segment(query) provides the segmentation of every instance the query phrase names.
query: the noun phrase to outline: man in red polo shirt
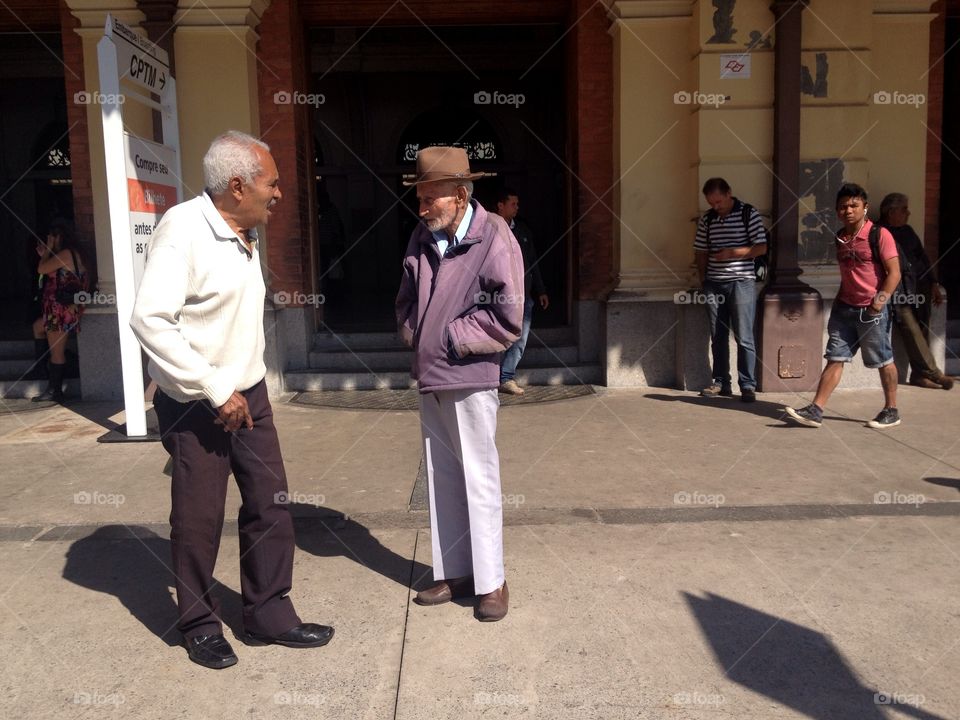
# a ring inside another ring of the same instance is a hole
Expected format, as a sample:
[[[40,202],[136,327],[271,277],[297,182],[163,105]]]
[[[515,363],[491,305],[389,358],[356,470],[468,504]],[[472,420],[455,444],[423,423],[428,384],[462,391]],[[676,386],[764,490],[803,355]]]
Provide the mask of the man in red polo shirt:
[[[837,253],[841,279],[840,290],[834,302],[828,324],[828,342],[824,357],[828,362],[821,375],[813,403],[799,409],[785,408],[788,418],[799,424],[811,427],[820,427],[826,403],[840,381],[845,363],[851,362],[857,351],[861,351],[865,367],[878,369],[884,393],[884,407],[876,417],[867,423],[870,428],[883,429],[899,425],[900,419],[896,404],[897,375],[891,341],[891,308],[888,302],[900,281],[899,259],[895,242],[888,230],[873,225],[866,215],[868,207],[866,191],[860,185],[849,183],[842,186],[837,195],[837,214],[844,227],[837,234]]]

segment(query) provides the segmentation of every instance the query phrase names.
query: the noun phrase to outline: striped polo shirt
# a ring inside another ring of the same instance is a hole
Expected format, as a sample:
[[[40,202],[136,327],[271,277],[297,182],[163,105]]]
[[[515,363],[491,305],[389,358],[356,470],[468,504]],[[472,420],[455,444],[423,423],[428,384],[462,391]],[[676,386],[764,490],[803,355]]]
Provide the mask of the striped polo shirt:
[[[751,207],[747,227],[743,222],[742,203],[735,197],[733,208],[725,217],[715,216],[713,212],[706,213],[699,221],[694,245],[695,250],[710,253],[726,248],[750,246],[767,242],[765,232],[759,213]],[[709,257],[705,279],[720,282],[755,278],[754,257],[720,261]],[[709,248],[708,245],[708,224],[709,226]]]

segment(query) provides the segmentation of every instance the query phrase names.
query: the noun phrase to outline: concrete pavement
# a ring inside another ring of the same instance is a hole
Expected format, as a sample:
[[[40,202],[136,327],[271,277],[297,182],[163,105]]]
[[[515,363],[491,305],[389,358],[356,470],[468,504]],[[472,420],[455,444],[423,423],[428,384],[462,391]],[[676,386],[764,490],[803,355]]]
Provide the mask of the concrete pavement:
[[[899,394],[903,425],[881,433],[862,426],[879,411],[879,390],[837,391],[821,430],[787,427],[778,409],[800,398],[762,395],[754,406],[661,389],[611,391],[561,402],[504,406],[498,432],[505,500],[505,548],[512,609],[503,623],[478,624],[468,602],[425,609],[410,603],[411,590],[430,580],[429,522],[415,491],[420,452],[416,414],[409,411],[340,410],[274,403],[287,465],[298,546],[292,595],[303,619],[333,624],[338,632],[328,648],[299,651],[234,643],[241,663],[221,672],[189,664],[176,632],[166,519],[169,509],[166,457],[159,444],[97,444],[118,408],[88,404],[0,414],[0,631],[5,639],[0,710],[5,717],[272,718],[959,718],[960,597],[960,393],[903,388]],[[227,524],[217,571],[228,639],[239,631],[239,577],[235,522]],[[226,517],[235,517],[239,498],[231,487]]]

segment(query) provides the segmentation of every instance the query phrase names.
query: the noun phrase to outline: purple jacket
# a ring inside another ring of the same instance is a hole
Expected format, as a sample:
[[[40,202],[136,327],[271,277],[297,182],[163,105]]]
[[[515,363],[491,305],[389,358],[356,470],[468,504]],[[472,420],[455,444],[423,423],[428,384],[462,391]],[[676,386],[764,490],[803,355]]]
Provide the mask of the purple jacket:
[[[476,200],[471,200],[474,213],[465,236],[459,245],[451,245],[442,259],[432,233],[421,223],[413,232],[404,258],[402,280],[395,307],[400,335],[404,342],[416,351],[410,375],[417,380],[421,392],[461,389],[491,389],[499,386],[501,354],[520,336],[524,301],[522,252],[502,217],[486,211]]]

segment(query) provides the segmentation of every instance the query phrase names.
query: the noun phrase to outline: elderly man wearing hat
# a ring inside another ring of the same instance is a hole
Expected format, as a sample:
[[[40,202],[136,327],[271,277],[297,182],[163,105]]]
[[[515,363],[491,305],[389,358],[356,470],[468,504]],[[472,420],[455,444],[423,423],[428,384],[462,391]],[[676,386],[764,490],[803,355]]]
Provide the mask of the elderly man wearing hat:
[[[475,614],[480,621],[502,620],[509,607],[503,564],[502,513],[498,452],[495,443],[501,354],[520,336],[524,301],[522,256],[517,242],[502,217],[486,211],[473,197],[473,181],[488,174],[471,172],[465,150],[451,147],[430,147],[417,153],[417,176],[405,185],[415,185],[422,222],[413,232],[406,251],[396,309],[399,331],[404,341],[415,350],[411,376],[418,380],[421,424],[428,481],[435,585],[418,593],[413,601],[421,605],[438,605],[456,598],[479,596]]]

